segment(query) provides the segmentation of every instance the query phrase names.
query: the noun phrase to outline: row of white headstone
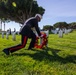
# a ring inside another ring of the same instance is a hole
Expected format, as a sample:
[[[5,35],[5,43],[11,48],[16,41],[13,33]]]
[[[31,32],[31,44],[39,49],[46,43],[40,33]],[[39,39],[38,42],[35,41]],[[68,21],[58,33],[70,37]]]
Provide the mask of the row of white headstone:
[[[1,37],[4,38],[5,33],[6,35],[6,39],[9,39],[9,35],[10,35],[8,32],[4,33],[6,32],[2,32]],[[15,41],[16,41],[16,32],[13,32],[12,35],[12,40]]]
[[[55,34],[59,34],[59,37],[63,37],[63,33],[66,34],[70,33],[72,30],[73,29],[65,29],[61,30],[61,28],[58,32],[58,30],[51,30],[51,32]]]

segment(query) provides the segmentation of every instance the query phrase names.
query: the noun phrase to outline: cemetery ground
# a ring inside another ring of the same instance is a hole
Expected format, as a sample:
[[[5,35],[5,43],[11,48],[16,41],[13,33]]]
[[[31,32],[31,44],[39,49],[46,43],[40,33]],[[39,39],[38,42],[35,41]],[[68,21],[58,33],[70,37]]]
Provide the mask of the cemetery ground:
[[[5,39],[1,38],[1,34],[0,37],[0,75],[76,75],[76,31],[74,31],[72,32],[67,35],[63,34],[63,38],[59,38],[58,35],[59,34],[50,34],[48,40],[48,48],[42,49],[44,50],[40,49],[27,50],[30,40],[30,38],[28,41],[26,47],[20,50],[15,52],[8,56],[7,56],[1,51],[5,48],[8,47],[13,46],[20,43],[20,35],[16,35],[16,41],[14,41],[13,42],[12,37],[10,34],[9,39],[3,38]]]

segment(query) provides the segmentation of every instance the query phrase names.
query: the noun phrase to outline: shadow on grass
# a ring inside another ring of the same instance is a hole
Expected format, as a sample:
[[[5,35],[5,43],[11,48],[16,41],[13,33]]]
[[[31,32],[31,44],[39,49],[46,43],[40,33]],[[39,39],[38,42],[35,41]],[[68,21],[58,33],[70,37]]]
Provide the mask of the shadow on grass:
[[[57,53],[60,51],[61,51],[61,50],[49,48],[41,50],[32,50],[37,52],[33,54],[27,53],[21,53],[23,54],[19,53],[21,54],[15,53],[12,55],[23,56],[28,55],[34,59],[40,61],[45,60],[46,58],[46,62],[48,59],[50,62],[53,61],[51,62],[56,61],[63,63],[63,64],[68,63],[75,63],[76,65],[76,55],[70,55],[64,58],[59,56]],[[49,54],[48,50],[49,51],[53,52],[51,53],[53,54]]]

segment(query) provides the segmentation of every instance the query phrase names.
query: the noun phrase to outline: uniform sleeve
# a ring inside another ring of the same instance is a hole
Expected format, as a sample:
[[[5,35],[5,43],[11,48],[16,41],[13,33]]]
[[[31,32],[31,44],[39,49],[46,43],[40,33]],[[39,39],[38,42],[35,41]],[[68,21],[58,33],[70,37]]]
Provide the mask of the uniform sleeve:
[[[35,28],[39,36],[41,36],[40,30],[38,26],[38,22],[36,20],[35,22]]]

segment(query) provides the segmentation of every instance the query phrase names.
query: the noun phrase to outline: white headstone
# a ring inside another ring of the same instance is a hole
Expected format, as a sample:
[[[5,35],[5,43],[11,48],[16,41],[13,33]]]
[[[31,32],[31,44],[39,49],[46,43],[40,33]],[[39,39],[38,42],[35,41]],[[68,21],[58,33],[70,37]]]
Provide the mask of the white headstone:
[[[68,34],[68,30],[66,28],[65,30],[65,34]]]
[[[16,33],[14,33],[16,32],[12,33],[12,37],[13,41],[16,41]]]
[[[55,34],[57,34],[57,30],[55,30]]]
[[[63,37],[63,32],[60,28],[59,33],[59,37],[63,38],[61,37]]]
[[[6,39],[9,39],[9,33],[7,31],[6,35]]]
[[[4,38],[4,32],[2,32],[2,38]]]

